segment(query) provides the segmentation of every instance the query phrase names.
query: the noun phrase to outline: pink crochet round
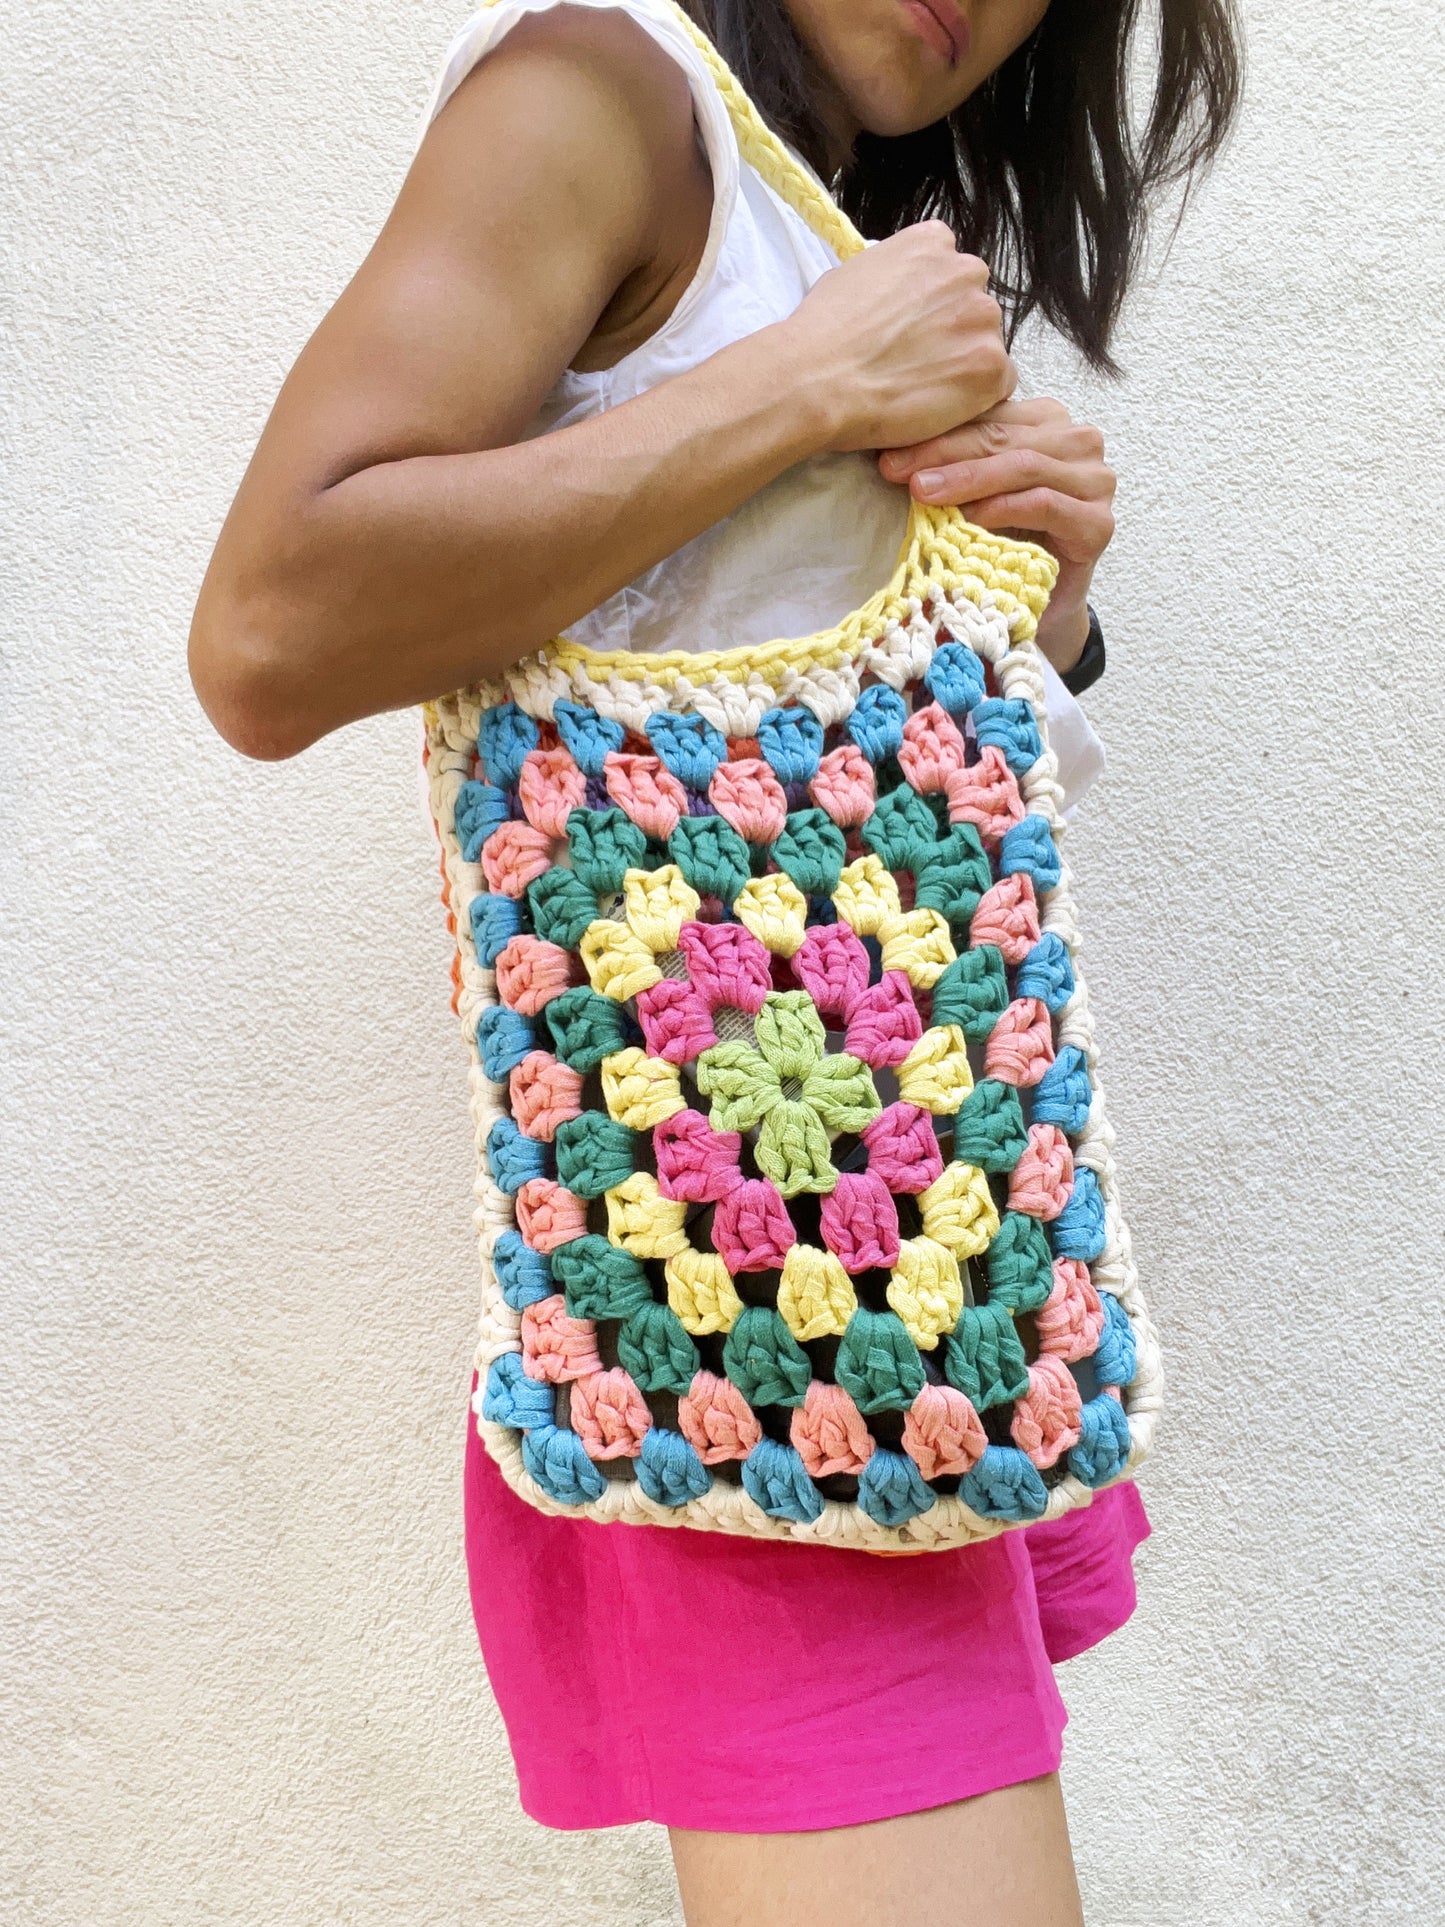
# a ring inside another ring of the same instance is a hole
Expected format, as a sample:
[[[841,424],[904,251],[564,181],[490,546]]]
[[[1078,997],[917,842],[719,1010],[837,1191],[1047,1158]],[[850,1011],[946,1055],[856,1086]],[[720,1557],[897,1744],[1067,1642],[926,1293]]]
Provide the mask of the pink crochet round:
[[[913,788],[922,794],[944,791],[950,779],[965,771],[966,749],[964,737],[952,719],[936,702],[913,713],[904,725],[902,746],[899,752],[899,763]]]
[[[863,1131],[863,1141],[869,1152],[869,1168],[894,1194],[917,1194],[923,1192],[942,1174],[943,1161],[931,1114],[916,1106],[900,1100],[890,1105]]]
[[[1057,1354],[1043,1353],[1028,1369],[1029,1389],[1015,1405],[1011,1431],[1014,1441],[1037,1467],[1047,1469],[1080,1440],[1081,1394],[1068,1366]]]
[[[848,743],[825,754],[810,786],[810,793],[815,804],[826,812],[836,825],[846,830],[860,826],[872,815],[875,807],[875,786],[872,768],[856,745]]]
[[[870,961],[863,943],[847,923],[812,926],[791,961],[795,976],[822,1014],[845,1019],[868,988]]]
[[[570,1387],[570,1421],[589,1457],[597,1461],[637,1456],[653,1419],[637,1384],[620,1365],[611,1369],[576,1377]]]
[[[1038,1083],[1055,1057],[1050,1015],[1047,1006],[1038,999],[1019,999],[1009,1004],[996,1021],[985,1046],[984,1069],[988,1077],[1020,1087],[1030,1087]]]
[[[513,1118],[526,1135],[543,1142],[553,1142],[558,1124],[581,1115],[583,1082],[581,1075],[544,1051],[532,1051],[514,1068],[509,1076],[509,1099]]]
[[[1029,1128],[1027,1145],[1010,1178],[1009,1209],[1050,1221],[1059,1215],[1069,1200],[1073,1188],[1074,1166],[1072,1152],[1065,1133],[1053,1124],[1034,1124]]]
[[[496,969],[499,996],[504,1003],[528,1016],[536,1016],[550,1000],[568,987],[571,967],[567,952],[555,944],[527,934],[521,934],[510,939],[497,958]]]
[[[558,748],[532,750],[524,760],[518,783],[519,798],[528,821],[549,838],[565,838],[569,814],[585,802],[586,778],[567,750]]]
[[[835,1190],[821,1200],[821,1228],[824,1242],[850,1274],[857,1275],[876,1267],[890,1268],[897,1262],[900,1242],[898,1215],[890,1189],[874,1169],[863,1173],[841,1173]]]
[[[600,1373],[603,1367],[597,1350],[595,1326],[590,1320],[574,1319],[567,1314],[563,1296],[559,1293],[528,1306],[521,1315],[520,1328],[523,1369],[528,1376],[545,1382],[560,1383],[588,1374]]]
[[[925,1385],[915,1398],[905,1420],[902,1439],[904,1451],[915,1461],[924,1479],[967,1474],[983,1455],[988,1440],[978,1413],[964,1394],[949,1386]]]
[[[551,1179],[535,1177],[522,1185],[514,1200],[518,1228],[526,1242],[535,1250],[547,1256],[561,1245],[586,1235],[586,1205],[573,1193]]]
[[[647,835],[663,840],[670,836],[687,807],[687,795],[681,784],[655,756],[614,752],[604,758],[604,780],[609,796]]]
[[[722,763],[713,776],[709,788],[709,798],[716,810],[746,842],[761,844],[772,843],[782,832],[787,818],[787,801],[784,791],[767,763],[758,758]]]
[[[951,823],[971,823],[978,830],[986,849],[996,850],[1008,829],[1024,818],[1026,811],[1017,783],[1001,751],[995,745],[982,747],[977,763],[948,775],[945,786]]]
[[[643,1030],[648,1053],[680,1066],[688,1063],[717,1042],[708,1005],[691,984],[665,978],[640,993],[636,1001],[637,1015]]]
[[[696,1203],[716,1203],[741,1181],[739,1162],[742,1141],[739,1133],[717,1132],[698,1111],[684,1109],[655,1127],[654,1141],[659,1189],[665,1198]]]
[[[849,1013],[845,1049],[872,1067],[895,1067],[902,1062],[922,1035],[922,1024],[908,977],[899,971],[888,971],[853,1002]]]
[[[732,1274],[781,1268],[789,1249],[797,1242],[797,1234],[783,1200],[774,1185],[766,1179],[741,1180],[730,1189],[716,1207],[712,1232],[713,1243]]]
[[[740,1391],[728,1380],[701,1369],[694,1376],[688,1391],[678,1400],[679,1429],[707,1465],[744,1458],[762,1438],[761,1424]]]
[[[977,948],[985,944],[997,946],[1008,964],[1019,965],[1038,941],[1041,933],[1033,884],[1029,876],[1021,872],[1002,877],[983,894],[970,922],[969,939],[971,947]]]
[[[756,1015],[772,987],[771,957],[761,942],[740,924],[708,924],[694,922],[683,924],[678,942],[692,982],[711,1009],[732,1006]]]
[[[867,1463],[877,1446],[853,1399],[840,1386],[813,1380],[809,1384],[803,1405],[793,1410],[788,1433],[810,1476],[816,1479],[836,1474],[856,1474]]]
[[[1102,1303],[1085,1264],[1076,1259],[1056,1258],[1053,1267],[1054,1285],[1049,1297],[1033,1316],[1041,1351],[1054,1354],[1069,1364],[1090,1356],[1096,1349],[1106,1321]]]
[[[481,859],[483,872],[490,890],[517,899],[522,897],[528,883],[540,876],[551,866],[552,839],[530,823],[508,820],[491,833],[483,847]]]

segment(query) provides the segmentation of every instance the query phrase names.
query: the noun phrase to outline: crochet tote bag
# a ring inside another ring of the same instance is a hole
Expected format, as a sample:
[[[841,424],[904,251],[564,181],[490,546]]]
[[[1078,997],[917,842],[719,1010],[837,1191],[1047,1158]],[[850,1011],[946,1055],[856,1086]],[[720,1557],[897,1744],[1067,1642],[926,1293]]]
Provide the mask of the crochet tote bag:
[[[475,1412],[481,1438],[514,1490],[545,1512],[900,1552],[956,1545],[1068,1510],[1137,1464],[1150,1443],[1162,1382],[1119,1204],[1077,939],[1034,632],[1056,570],[1051,556],[916,504],[893,579],[863,607],[823,634],[719,653],[601,654],[559,640],[491,682],[426,706],[426,762],[455,954],[455,1002],[470,1055],[483,1296]],[[727,100],[745,158],[844,257],[863,245],[849,222],[768,131],[712,46],[688,23]]]

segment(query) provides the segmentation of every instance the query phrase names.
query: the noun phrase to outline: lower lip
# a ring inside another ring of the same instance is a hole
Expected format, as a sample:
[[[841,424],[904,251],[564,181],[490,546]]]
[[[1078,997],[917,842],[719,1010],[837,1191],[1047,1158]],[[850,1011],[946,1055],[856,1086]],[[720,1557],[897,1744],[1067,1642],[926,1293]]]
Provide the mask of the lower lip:
[[[932,50],[951,67],[957,64],[959,51],[952,37],[945,29],[934,13],[920,0],[900,0],[903,10],[913,23],[916,32]]]

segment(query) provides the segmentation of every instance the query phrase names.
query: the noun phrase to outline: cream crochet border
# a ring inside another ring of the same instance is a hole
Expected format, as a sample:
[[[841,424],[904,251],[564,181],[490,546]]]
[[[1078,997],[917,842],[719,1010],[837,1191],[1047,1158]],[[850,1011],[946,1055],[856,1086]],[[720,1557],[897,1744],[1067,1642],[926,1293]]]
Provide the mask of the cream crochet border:
[[[993,666],[1001,694],[1029,702],[1045,749],[1019,785],[1029,810],[1044,817],[1058,841],[1064,829],[1056,760],[1048,744],[1043,672],[1033,636],[1057,569],[1049,552],[974,528],[955,512],[914,505],[893,579],[861,608],[821,634],[728,652],[643,655],[594,652],[560,639],[495,679],[425,706],[429,791],[460,959],[458,1011],[469,1058],[470,1107],[477,1155],[476,1212],[483,1286],[474,1406],[479,1436],[514,1491],[544,1513],[608,1522],[693,1528],[875,1551],[919,1552],[991,1538],[1016,1523],[983,1518],[953,1495],[899,1528],[881,1526],[855,1506],[828,1501],[816,1522],[773,1519],[740,1488],[717,1479],[705,1495],[676,1508],[652,1502],[635,1480],[610,1480],[600,1500],[572,1507],[553,1500],[523,1468],[519,1433],[480,1416],[487,1371],[497,1355],[521,1349],[520,1316],[507,1305],[491,1261],[497,1237],[514,1223],[511,1201],[492,1181],[486,1163],[487,1134],[504,1109],[504,1086],[485,1077],[475,1042],[477,1016],[497,1001],[495,974],[478,963],[466,911],[485,886],[480,866],[463,860],[454,822],[455,797],[472,772],[481,711],[509,698],[534,717],[551,719],[558,698],[577,701],[639,733],[655,710],[698,711],[728,736],[753,736],[764,711],[779,704],[803,703],[827,726],[848,717],[867,676],[900,690],[923,674],[936,647],[935,628],[968,645]],[[1043,903],[1041,926],[1060,935],[1075,962],[1076,992],[1058,1016],[1058,1040],[1084,1052],[1093,1085],[1093,1105],[1073,1155],[1096,1174],[1106,1210],[1106,1245],[1091,1274],[1127,1310],[1137,1345],[1137,1376],[1123,1394],[1132,1447],[1122,1477],[1132,1474],[1150,1449],[1164,1390],[1159,1347],[1140,1287],[1116,1183],[1112,1132],[1098,1080],[1094,1025],[1076,958],[1079,928],[1068,866]],[[716,51],[680,8],[673,8],[718,82],[746,160],[844,258],[864,245],[850,222],[769,131]],[[1091,1502],[1094,1491],[1070,1474],[1050,1490],[1047,1520]]]

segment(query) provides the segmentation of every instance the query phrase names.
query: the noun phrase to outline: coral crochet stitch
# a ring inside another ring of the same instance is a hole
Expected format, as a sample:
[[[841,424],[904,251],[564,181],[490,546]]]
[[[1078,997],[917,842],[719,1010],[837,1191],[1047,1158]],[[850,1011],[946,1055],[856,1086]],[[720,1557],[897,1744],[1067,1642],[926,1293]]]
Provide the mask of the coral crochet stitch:
[[[832,631],[740,651],[601,656],[559,640],[497,679],[426,707],[426,765],[456,954],[454,999],[470,1054],[484,1294],[475,1407],[481,1439],[517,1493],[545,1511],[909,1553],[958,1544],[1067,1511],[1135,1467],[1148,1449],[1162,1394],[1158,1355],[1121,1214],[1096,1058],[1034,633],[1056,569],[1047,553],[915,504],[894,578]],[[844,218],[769,134],[710,45],[688,24],[720,84],[748,159],[843,255],[862,245]]]

